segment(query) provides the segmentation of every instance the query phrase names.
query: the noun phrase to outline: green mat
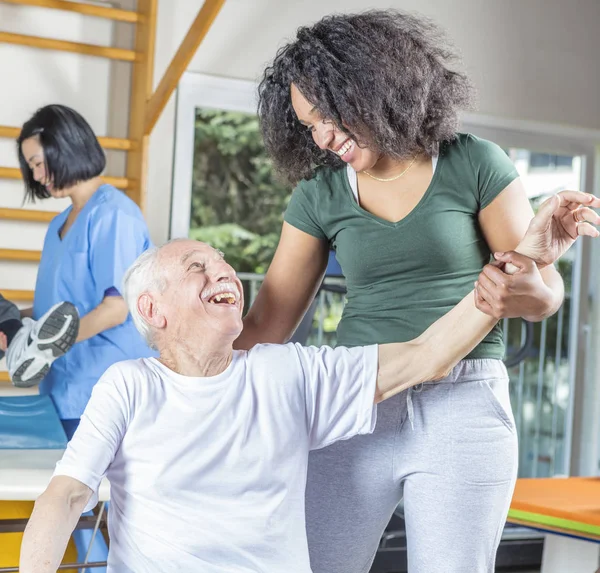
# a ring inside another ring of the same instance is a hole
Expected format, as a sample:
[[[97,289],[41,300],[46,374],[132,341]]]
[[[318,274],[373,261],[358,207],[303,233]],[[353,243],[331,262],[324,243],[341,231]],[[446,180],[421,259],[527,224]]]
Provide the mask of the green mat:
[[[588,524],[576,521],[534,513],[510,509],[508,516],[509,520],[512,518],[530,523],[531,525],[548,526],[585,534],[589,534],[600,537],[600,526]]]

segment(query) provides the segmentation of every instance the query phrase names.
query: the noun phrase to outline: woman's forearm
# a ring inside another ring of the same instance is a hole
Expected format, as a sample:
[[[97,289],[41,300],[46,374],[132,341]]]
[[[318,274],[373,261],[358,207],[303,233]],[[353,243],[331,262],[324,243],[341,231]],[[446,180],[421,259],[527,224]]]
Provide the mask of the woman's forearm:
[[[274,324],[269,320],[265,325],[261,324],[256,317],[257,313],[256,309],[252,309],[250,313],[243,318],[243,331],[234,343],[234,348],[238,350],[248,350],[252,348],[257,344],[268,343],[282,344],[286,342],[294,332],[294,327],[291,328],[284,324]]]
[[[564,300],[564,283],[562,278],[555,266],[551,264],[540,269],[540,273],[544,283],[548,288],[548,296],[544,306],[535,313],[530,315],[524,315],[523,318],[531,322],[539,322],[551,316],[558,311]],[[521,243],[514,251],[532,259],[535,253],[530,252],[525,244]],[[515,267],[509,263],[505,268],[506,274],[514,274],[516,271]]]
[[[549,295],[545,309],[538,313],[533,315],[526,315],[523,318],[532,322],[538,322],[543,320],[556,313],[564,301],[564,283],[561,276],[554,266],[548,266],[540,271],[543,280],[549,291]]]
[[[127,319],[128,313],[127,305],[121,296],[108,296],[95,308],[87,314],[81,318],[77,343],[86,340],[102,332],[121,324]]]

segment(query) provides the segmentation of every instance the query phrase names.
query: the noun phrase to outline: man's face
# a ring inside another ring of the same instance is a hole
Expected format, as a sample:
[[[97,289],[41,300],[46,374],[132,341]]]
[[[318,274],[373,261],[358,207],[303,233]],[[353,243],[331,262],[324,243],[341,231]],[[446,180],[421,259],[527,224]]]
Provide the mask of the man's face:
[[[242,331],[243,294],[242,285],[234,270],[224,259],[220,252],[201,242],[191,240],[175,242],[167,245],[160,252],[158,262],[166,282],[166,289],[156,296],[159,310],[166,320],[166,334],[176,340],[193,343],[197,340],[218,342],[221,337],[224,343],[233,342]]]

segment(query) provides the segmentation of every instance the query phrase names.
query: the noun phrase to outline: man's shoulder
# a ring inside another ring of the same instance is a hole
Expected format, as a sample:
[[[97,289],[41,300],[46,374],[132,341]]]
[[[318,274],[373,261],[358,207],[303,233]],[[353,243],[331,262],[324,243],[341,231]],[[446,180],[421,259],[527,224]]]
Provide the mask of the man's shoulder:
[[[299,357],[300,345],[291,343],[281,344],[270,343],[257,345],[247,352],[246,358],[247,366],[249,373],[263,372],[275,375],[280,378],[284,376],[294,377],[302,369]]]
[[[131,359],[114,363],[107,369],[101,379],[106,382],[110,382],[129,385],[133,384],[140,379],[146,379],[153,370],[150,359],[146,358],[141,358],[137,359]]]
[[[295,343],[289,342],[284,344],[270,343],[257,344],[248,351],[247,352],[247,358],[249,361],[256,360],[262,360],[271,359],[279,357],[289,357],[297,354],[298,351],[296,347],[299,346]]]

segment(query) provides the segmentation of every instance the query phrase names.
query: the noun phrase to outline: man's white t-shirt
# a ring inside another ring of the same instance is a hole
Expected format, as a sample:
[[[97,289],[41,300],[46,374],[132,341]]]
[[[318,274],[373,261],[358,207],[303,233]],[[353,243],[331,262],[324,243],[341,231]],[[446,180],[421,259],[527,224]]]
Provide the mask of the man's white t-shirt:
[[[181,573],[306,573],[310,572],[305,526],[305,492],[308,452],[342,439],[373,431],[376,419],[375,394],[377,367],[377,347],[355,348],[307,348],[295,344],[279,345],[260,345],[248,352],[236,351],[231,365],[220,375],[203,379],[178,375],[153,358],[118,363],[108,369],[95,387],[79,427],[54,473],[78,479],[95,492],[105,474],[111,483],[109,530],[111,541],[107,569],[112,573],[176,572]],[[96,505],[95,493],[86,510]]]

